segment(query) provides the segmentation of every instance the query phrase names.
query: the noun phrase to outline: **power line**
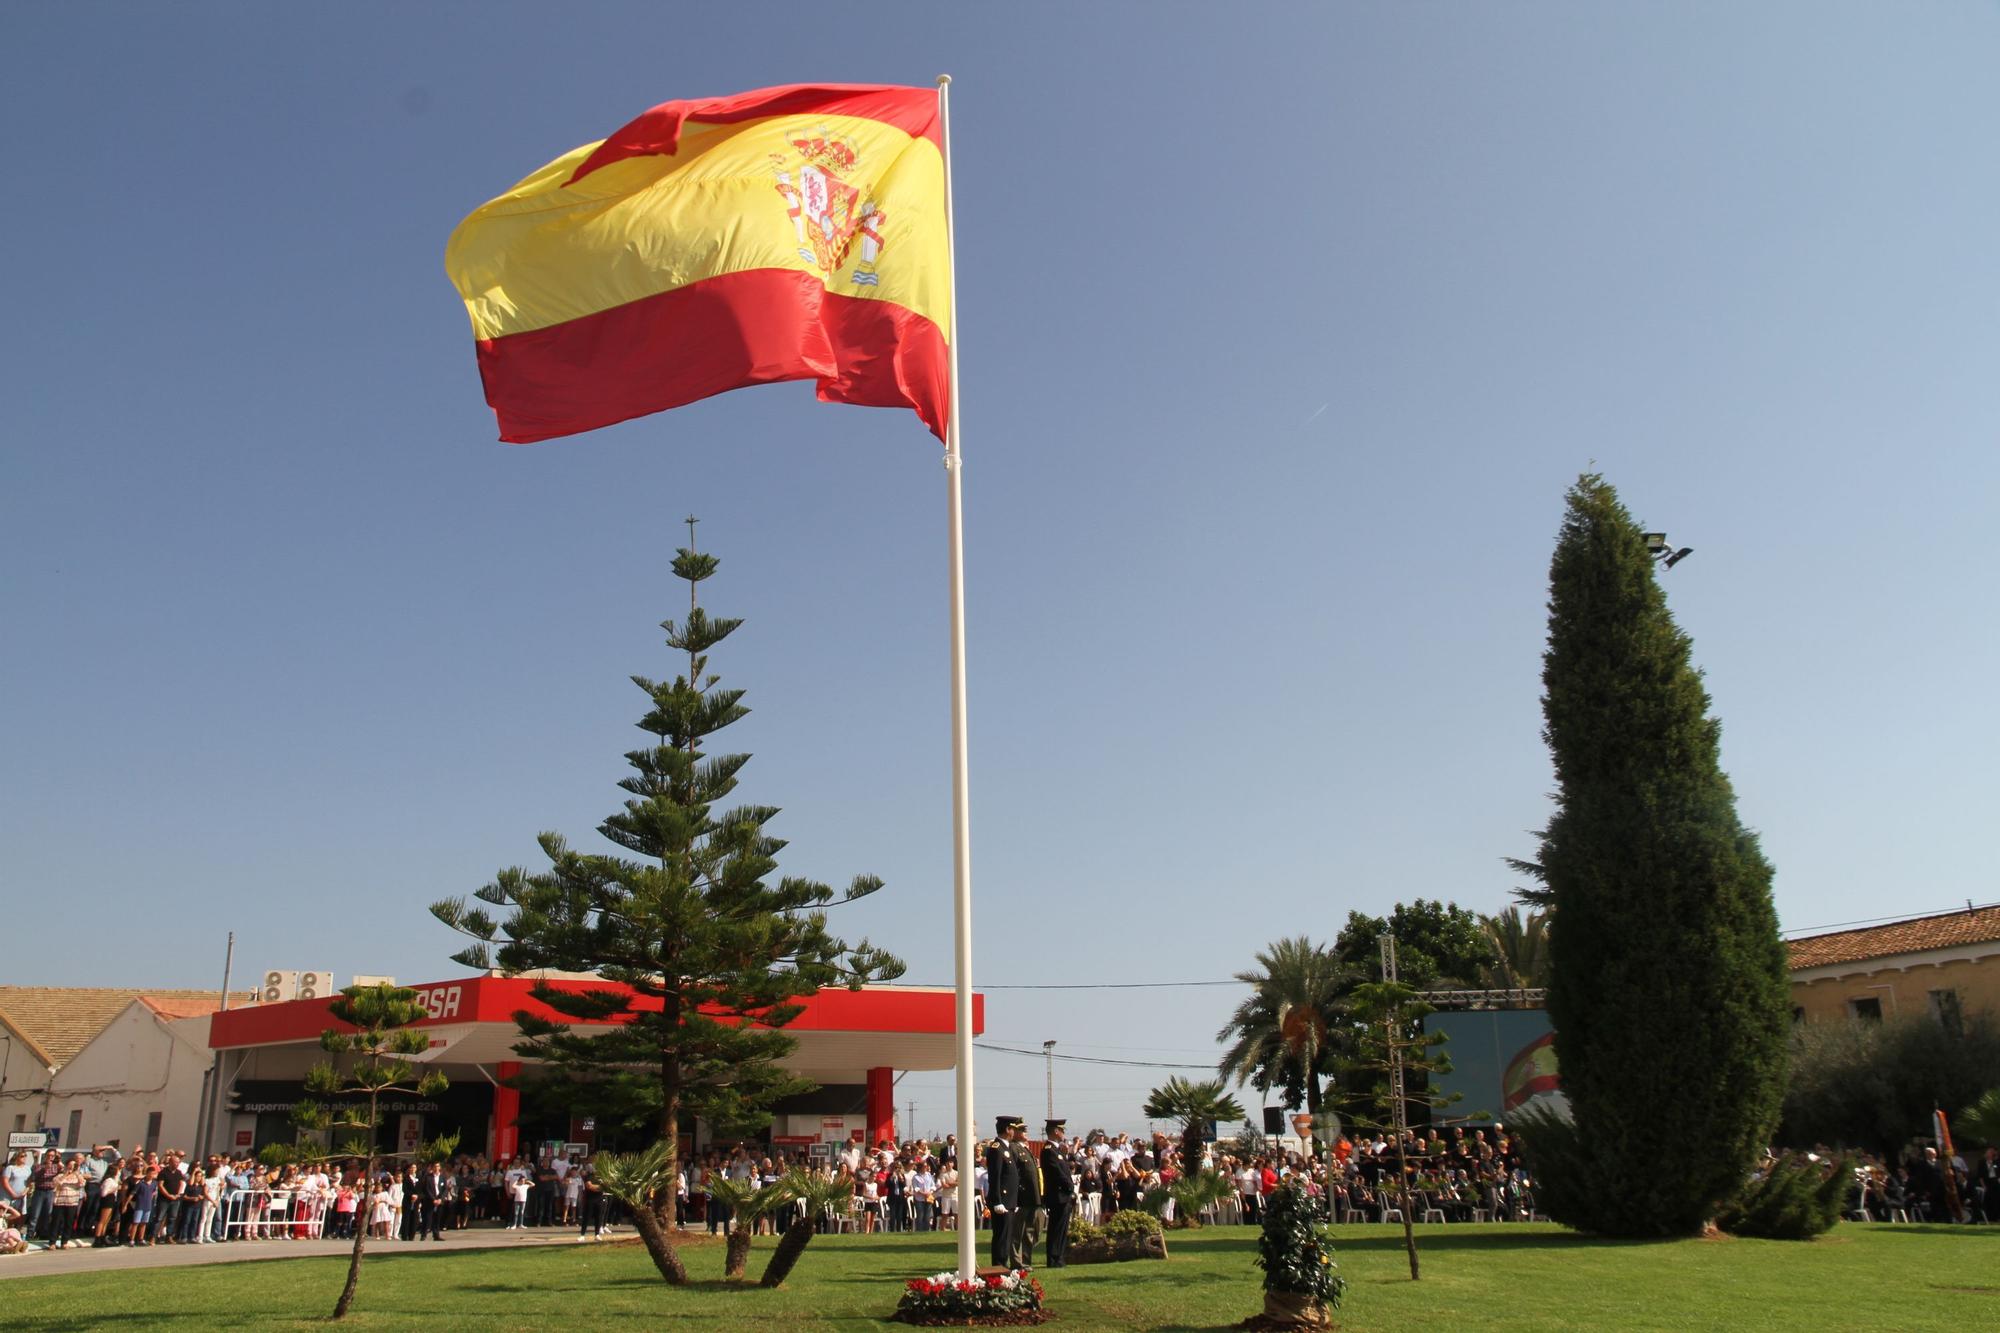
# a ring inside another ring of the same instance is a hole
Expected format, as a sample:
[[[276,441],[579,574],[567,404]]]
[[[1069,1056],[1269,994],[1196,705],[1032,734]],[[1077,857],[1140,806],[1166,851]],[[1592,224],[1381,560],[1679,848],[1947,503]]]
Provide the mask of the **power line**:
[[[1845,927],[1867,925],[1980,910],[1984,907],[2000,904],[1989,904],[1975,907],[1968,898],[1965,908],[1951,907],[1916,913],[1903,912],[1889,916],[1810,926],[1787,928],[1780,931],[1781,935],[1794,935],[1807,932],[1836,930]]]
[[[1072,1062],[1103,1065],[1133,1067],[1175,1069],[1213,1069],[1215,1062],[1188,1063],[1149,1062],[1055,1053],[1053,1059]],[[976,1041],[974,1046],[990,1051],[1043,1058],[1047,1058],[1047,1053],[1039,1050],[1031,1050]]]
[[[979,991],[1000,990],[1091,990],[1242,986],[1250,984],[1233,978],[1226,980],[1203,980],[1133,983],[1078,983],[1010,984],[977,983],[974,988]],[[932,989],[952,989],[946,986],[933,986]]]

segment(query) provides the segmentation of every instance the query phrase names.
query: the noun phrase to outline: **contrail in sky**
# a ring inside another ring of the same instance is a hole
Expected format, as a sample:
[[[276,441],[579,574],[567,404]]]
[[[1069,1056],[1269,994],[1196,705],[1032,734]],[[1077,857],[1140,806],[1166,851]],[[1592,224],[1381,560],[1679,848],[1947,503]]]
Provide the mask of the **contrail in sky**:
[[[1326,411],[1330,405],[1330,402],[1323,402],[1306,420],[1303,424],[1307,424],[1316,419]]]

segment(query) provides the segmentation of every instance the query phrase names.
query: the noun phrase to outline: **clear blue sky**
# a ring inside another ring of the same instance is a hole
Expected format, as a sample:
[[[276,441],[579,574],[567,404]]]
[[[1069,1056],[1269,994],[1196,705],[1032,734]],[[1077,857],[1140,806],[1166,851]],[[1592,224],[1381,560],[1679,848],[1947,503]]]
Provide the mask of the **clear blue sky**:
[[[979,980],[1015,984],[1225,979],[1267,941],[1423,894],[1497,910],[1548,806],[1537,697],[1546,567],[1566,485],[1595,466],[1642,520],[1697,550],[1666,581],[1714,696],[1743,818],[1763,832],[1789,928],[1992,900],[2000,639],[1991,599],[2000,480],[2000,182],[1992,150],[2000,10],[1974,4],[1305,5],[900,5],[12,4],[0,11],[0,125],[8,166],[0,481],[0,890],[8,983],[214,985],[231,928],[241,974],[273,966],[442,978],[455,943],[424,907],[534,857],[538,829],[594,842],[642,701],[625,677],[672,670],[654,625],[681,604],[666,565],[691,510],[723,565],[708,602],[748,621],[714,661],[756,711],[731,737],[754,755],[743,794],[781,806],[789,872],[889,881],[845,923],[902,953],[916,982],[951,980],[943,475],[935,443],[908,413],[816,405],[806,385],[751,390],[560,443],[499,446],[441,249],[456,220],[536,166],[662,100],[799,81],[955,82]],[[991,1039],[1125,1059],[1206,1062],[1235,992],[989,992]],[[1158,1069],[1064,1066],[1058,1100],[1073,1122],[1130,1126]],[[1041,1061],[991,1054],[978,1065],[980,1113],[1041,1111]],[[920,1129],[947,1123],[949,1075],[910,1076]]]

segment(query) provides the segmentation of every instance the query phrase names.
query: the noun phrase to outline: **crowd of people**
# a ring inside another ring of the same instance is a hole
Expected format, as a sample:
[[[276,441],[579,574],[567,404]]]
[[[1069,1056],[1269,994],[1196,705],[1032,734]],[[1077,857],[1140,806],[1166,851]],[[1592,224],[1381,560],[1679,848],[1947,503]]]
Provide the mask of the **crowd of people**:
[[[1261,1200],[1294,1175],[1315,1195],[1331,1195],[1336,1217],[1380,1221],[1396,1208],[1395,1171],[1406,1168],[1412,1187],[1411,1206],[1453,1220],[1530,1218],[1535,1214],[1532,1179],[1520,1162],[1514,1142],[1505,1133],[1461,1129],[1407,1137],[1400,1150],[1386,1138],[1340,1139],[1331,1160],[1270,1144],[1235,1140],[1206,1146],[1197,1170],[1223,1172],[1235,1187],[1236,1198],[1207,1219],[1255,1224],[1261,1220]],[[709,1152],[683,1166],[679,1187],[685,1216],[713,1231],[727,1231],[732,1221],[727,1208],[710,1200],[708,1181],[720,1177],[752,1186],[776,1182],[791,1170],[806,1170],[852,1184],[852,1214],[820,1220],[823,1227],[851,1227],[862,1233],[947,1230],[958,1227],[959,1164],[954,1135],[938,1141],[847,1145],[831,1158],[743,1147]],[[1144,1208],[1149,1197],[1186,1174],[1177,1142],[1158,1132],[1147,1138],[1094,1130],[1073,1140],[1053,1133],[1037,1147],[1043,1194],[1052,1162],[1039,1151],[1052,1146],[1068,1174],[1078,1216],[1094,1224],[1123,1210]],[[977,1228],[992,1224],[994,1196],[988,1140],[973,1160]],[[758,1229],[781,1225],[767,1218],[758,1221]],[[1171,1220],[1173,1203],[1161,1207]]]
[[[606,1236],[620,1210],[599,1184],[594,1161],[571,1161],[560,1152],[508,1160],[472,1155],[424,1167],[410,1162],[370,1176],[356,1159],[267,1166],[251,1157],[120,1151],[102,1146],[88,1153],[16,1152],[0,1174],[0,1253],[34,1244],[51,1248],[209,1244],[252,1240],[351,1239],[359,1227],[382,1240],[437,1240],[479,1225],[509,1230],[576,1227],[579,1242]],[[722,1179],[755,1188],[800,1170],[848,1184],[849,1205],[815,1219],[818,1228],[871,1234],[1020,1226],[1008,1209],[1029,1198],[1095,1225],[1123,1210],[1151,1208],[1172,1221],[1175,1202],[1161,1193],[1190,1172],[1175,1139],[1092,1132],[1071,1140],[1053,1121],[1044,1139],[1030,1150],[1023,1135],[1005,1133],[977,1145],[971,1158],[976,1210],[970,1220],[959,1216],[960,1161],[955,1136],[806,1152],[749,1144],[709,1149],[682,1161],[677,1183],[683,1225],[726,1233],[737,1220],[710,1185]],[[1391,1221],[1406,1207],[1414,1221],[1511,1221],[1537,1218],[1533,1180],[1510,1136],[1498,1128],[1413,1131],[1399,1143],[1379,1135],[1337,1140],[1330,1152],[1305,1153],[1253,1137],[1206,1144],[1195,1170],[1220,1173],[1233,1187],[1226,1198],[1205,1204],[1203,1221],[1257,1225],[1267,1197],[1287,1179],[1297,1179],[1341,1221]],[[1941,1162],[1935,1147],[1914,1147],[1895,1167],[1865,1156],[1855,1166],[1848,1215],[1873,1220],[2000,1222],[2000,1149]],[[795,1220],[782,1210],[755,1218],[751,1229],[776,1232]]]
[[[1912,1145],[1893,1167],[1872,1156],[1863,1156],[1856,1165],[1847,1200],[1848,1215],[1856,1220],[1979,1223],[2000,1223],[2000,1147],[1990,1146],[1971,1162],[1956,1152],[1941,1160],[1937,1147]],[[1830,1151],[1821,1147],[1814,1156],[1832,1158]]]
[[[611,1227],[609,1202],[590,1162],[573,1163],[557,1153],[536,1163],[468,1157],[422,1166],[411,1162],[370,1176],[366,1164],[355,1159],[268,1166],[251,1157],[212,1155],[200,1161],[178,1150],[121,1155],[115,1147],[97,1147],[88,1153],[16,1152],[0,1173],[0,1227],[12,1232],[15,1246],[37,1244],[56,1250],[78,1247],[190,1245],[257,1240],[352,1239],[360,1227],[378,1239],[434,1240],[483,1222],[510,1229],[577,1226],[579,1241],[603,1237]]]

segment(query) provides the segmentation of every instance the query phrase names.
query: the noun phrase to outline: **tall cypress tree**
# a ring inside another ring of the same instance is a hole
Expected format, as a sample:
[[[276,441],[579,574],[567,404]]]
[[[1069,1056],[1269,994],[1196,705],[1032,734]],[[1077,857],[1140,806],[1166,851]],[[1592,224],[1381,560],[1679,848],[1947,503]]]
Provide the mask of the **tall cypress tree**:
[[[712,617],[694,604],[694,588],[716,571],[716,558],[682,548],[672,568],[691,587],[688,619],[663,623],[668,647],[686,654],[686,672],[667,683],[633,677],[651,704],[638,725],[653,742],[624,756],[633,773],[620,782],[629,799],[598,828],[624,855],[591,855],[573,850],[554,832],[538,838],[550,868],[506,870],[472,896],[507,913],[504,921],[458,897],[431,907],[439,920],[477,941],[454,958],[472,967],[593,973],[620,988],[567,989],[539,981],[530,993],[570,1023],[518,1013],[522,1052],[554,1065],[582,1094],[617,1108],[650,1110],[666,1153],[654,1209],[635,1209],[635,1222],[663,1278],[681,1284],[687,1277],[673,1242],[677,1134],[686,1114],[736,1129],[760,1123],[777,1097],[810,1085],[790,1076],[778,1063],[796,1044],[781,1029],[803,1011],[796,1001],[826,986],[892,979],[904,971],[901,961],[863,941],[851,947],[828,932],[825,909],[837,896],[826,884],[788,876],[769,883],[782,842],[764,831],[777,808],[751,805],[718,811],[749,755],[708,755],[706,738],[746,715],[741,690],[719,688],[720,678],[707,673],[707,654],[741,623]],[[882,887],[874,876],[856,876],[840,901],[853,901]]]
[[[1545,1210],[1561,1222],[1606,1235],[1643,1236],[1696,1233],[1739,1188],[1777,1123],[1786,1068],[1787,972],[1771,897],[1771,867],[1736,814],[1734,793],[1719,764],[1719,728],[1685,636],[1671,618],[1642,534],[1608,483],[1585,474],[1571,491],[1552,563],[1543,707],[1558,786],[1555,813],[1542,834],[1538,869],[1552,903],[1548,1007],[1574,1128],[1544,1121],[1525,1126]]]

